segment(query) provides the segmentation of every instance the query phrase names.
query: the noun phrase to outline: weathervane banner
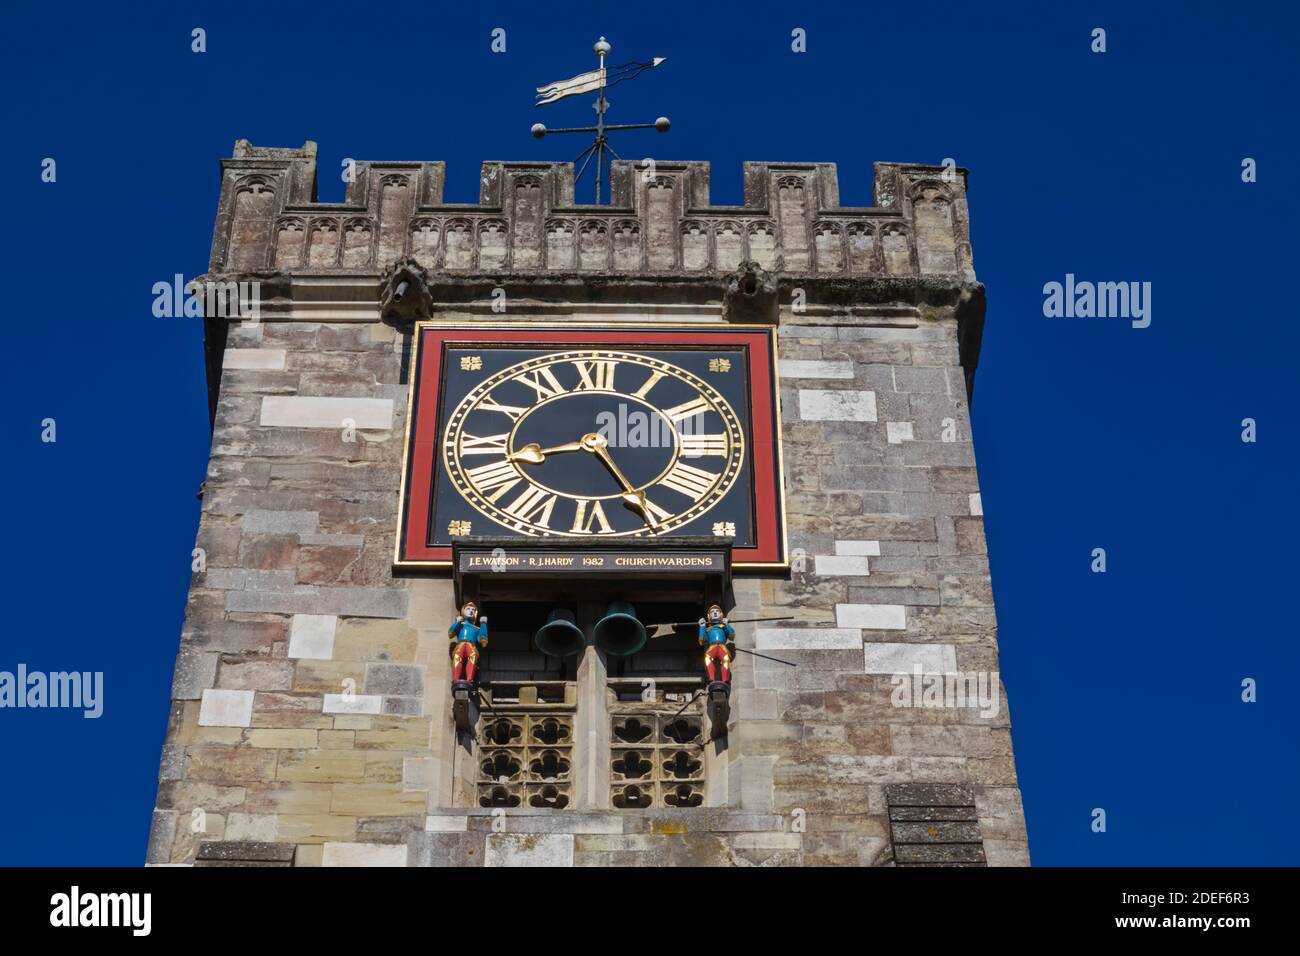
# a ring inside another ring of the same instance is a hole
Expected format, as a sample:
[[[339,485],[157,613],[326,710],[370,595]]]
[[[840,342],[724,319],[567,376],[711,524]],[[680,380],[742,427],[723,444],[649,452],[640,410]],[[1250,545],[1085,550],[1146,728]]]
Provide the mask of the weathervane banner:
[[[595,90],[604,85],[606,71],[602,68],[597,70],[581,74],[570,79],[553,83],[537,88],[537,99],[536,106],[545,105],[563,98]]]

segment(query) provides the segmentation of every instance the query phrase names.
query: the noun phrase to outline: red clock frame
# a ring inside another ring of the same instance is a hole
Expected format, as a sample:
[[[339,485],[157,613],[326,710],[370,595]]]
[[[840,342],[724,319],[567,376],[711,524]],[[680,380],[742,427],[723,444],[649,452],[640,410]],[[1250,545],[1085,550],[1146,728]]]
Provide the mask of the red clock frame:
[[[451,547],[427,544],[440,442],[442,353],[445,345],[506,344],[528,347],[562,347],[676,345],[746,347],[749,365],[750,447],[755,514],[755,546],[732,548],[733,569],[788,570],[776,338],[776,329],[766,326],[740,326],[715,323],[673,324],[562,323],[554,324],[439,323],[430,321],[415,324],[395,559],[395,568],[450,568]],[[631,547],[652,546],[653,539],[639,539]],[[580,547],[565,539],[559,546]]]

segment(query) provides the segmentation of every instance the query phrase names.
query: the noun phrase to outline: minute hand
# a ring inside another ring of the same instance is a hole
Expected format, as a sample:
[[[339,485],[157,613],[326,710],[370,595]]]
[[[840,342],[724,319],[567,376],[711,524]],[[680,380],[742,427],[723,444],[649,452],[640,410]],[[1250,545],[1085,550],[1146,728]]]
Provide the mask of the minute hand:
[[[593,451],[611,471],[624,489],[623,497],[624,501],[637,507],[647,524],[653,528],[656,524],[655,519],[649,508],[644,492],[635,489],[623,474],[614,461],[604,445],[594,445]]]

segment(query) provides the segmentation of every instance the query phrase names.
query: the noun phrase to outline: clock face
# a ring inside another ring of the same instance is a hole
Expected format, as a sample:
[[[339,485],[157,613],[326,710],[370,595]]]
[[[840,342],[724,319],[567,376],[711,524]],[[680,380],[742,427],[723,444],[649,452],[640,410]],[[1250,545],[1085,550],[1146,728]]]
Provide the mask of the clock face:
[[[750,536],[749,493],[730,494],[747,479],[746,406],[737,411],[733,400],[744,399],[744,357],[738,350],[626,349],[498,349],[450,348],[446,354],[452,369],[478,372],[477,381],[449,409],[441,452],[450,509],[458,499],[502,529],[531,535],[640,537],[674,533],[709,533],[715,523],[746,542]],[[707,377],[711,368],[714,381],[725,375],[741,380],[741,389],[715,386]],[[690,528],[706,519],[710,528]]]
[[[661,325],[613,330],[609,327],[451,325],[419,325],[397,562],[438,563],[456,538],[540,536],[574,544],[599,539],[651,540],[663,536],[713,536],[732,540],[733,563],[780,564],[784,557],[779,480],[779,444],[774,416],[774,333],[719,326],[708,328]]]

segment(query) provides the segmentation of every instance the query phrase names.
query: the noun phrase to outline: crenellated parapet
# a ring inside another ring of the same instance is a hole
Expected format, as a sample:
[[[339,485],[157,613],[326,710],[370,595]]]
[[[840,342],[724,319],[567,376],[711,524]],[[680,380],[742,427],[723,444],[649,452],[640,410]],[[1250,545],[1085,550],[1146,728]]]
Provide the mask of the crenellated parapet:
[[[964,169],[880,162],[874,165],[874,207],[840,207],[836,166],[829,163],[744,163],[744,205],[711,206],[708,162],[613,162],[610,206],[575,203],[573,164],[544,162],[484,162],[478,204],[447,204],[443,198],[445,168],[442,162],[358,161],[342,203],[316,202],[316,145],[290,149],[256,147],[241,140],[222,165],[222,188],[210,267],[213,273],[281,272],[290,274],[379,273],[408,256],[430,273],[727,275],[749,260],[772,272],[793,275],[974,278]]]

